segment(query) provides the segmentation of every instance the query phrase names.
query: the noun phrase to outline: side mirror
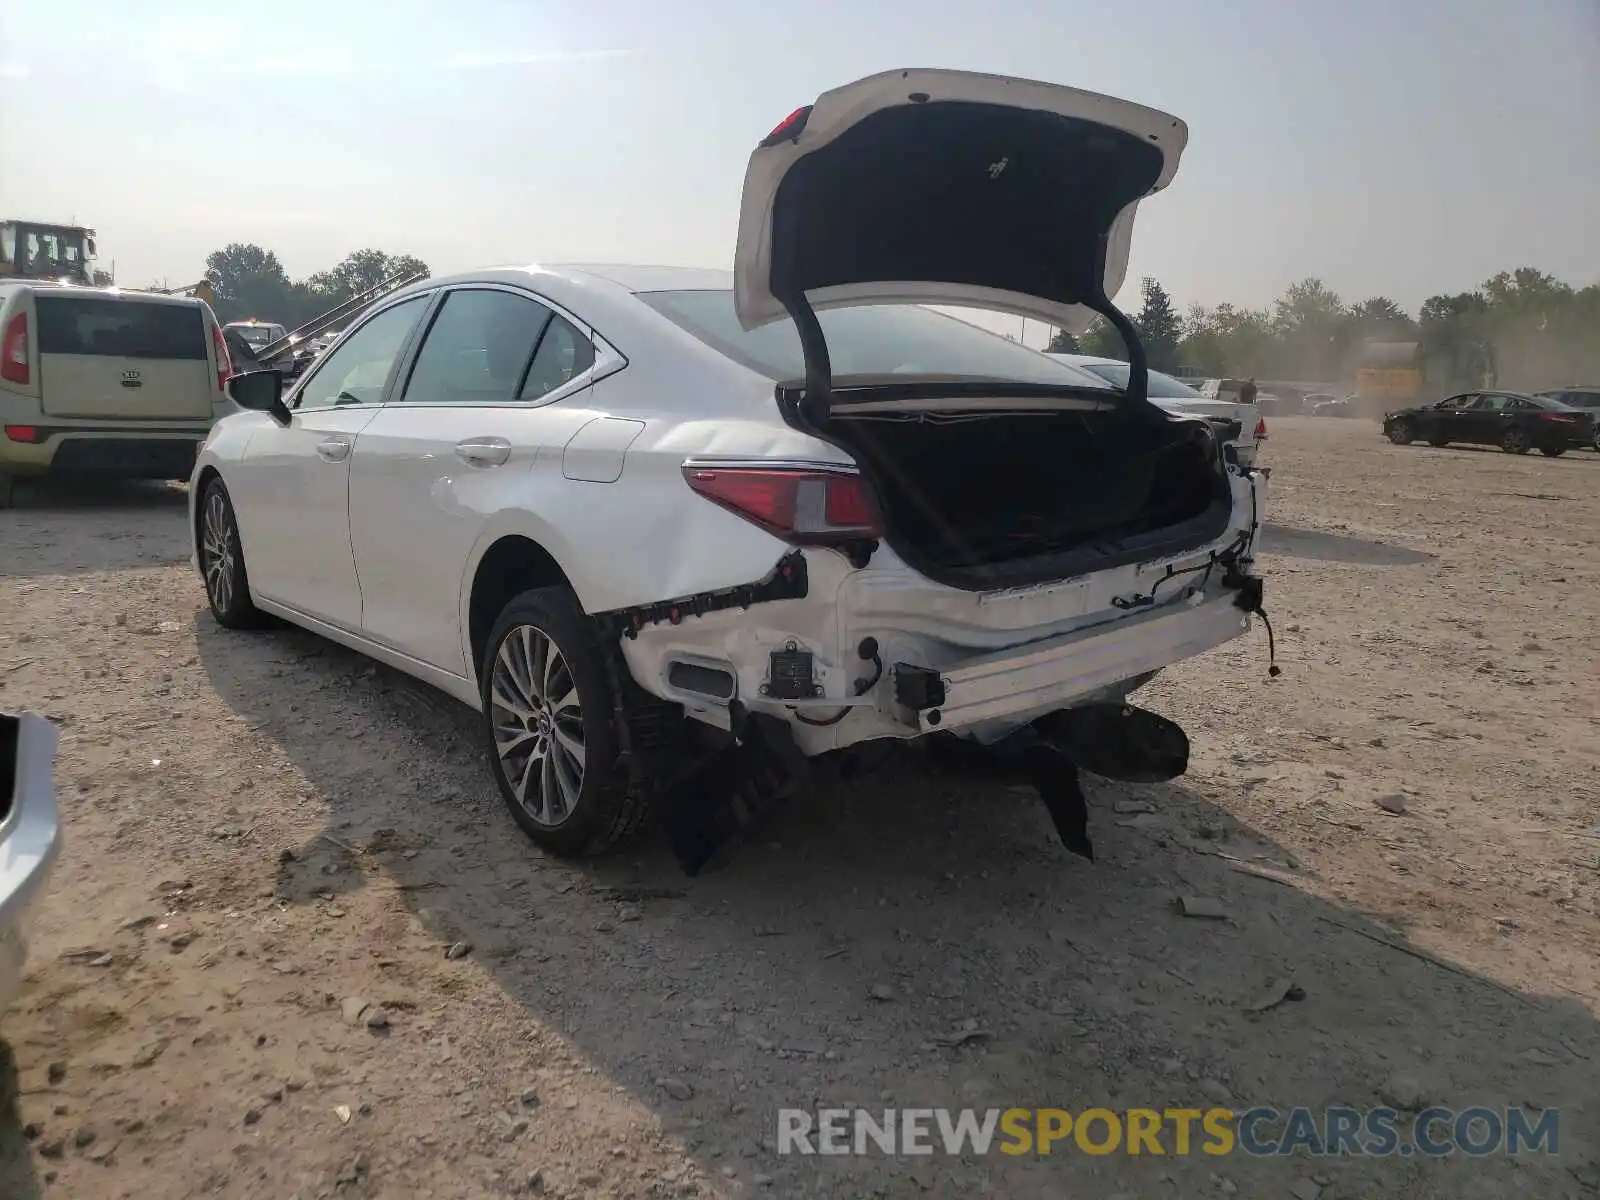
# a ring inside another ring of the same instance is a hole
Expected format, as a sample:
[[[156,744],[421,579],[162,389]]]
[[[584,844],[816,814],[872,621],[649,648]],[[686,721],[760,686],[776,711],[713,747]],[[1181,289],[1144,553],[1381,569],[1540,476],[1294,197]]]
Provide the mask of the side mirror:
[[[292,414],[282,400],[283,386],[283,375],[279,370],[269,369],[250,372],[233,376],[227,381],[226,388],[229,397],[243,409],[268,413],[278,424],[286,426],[291,422]]]

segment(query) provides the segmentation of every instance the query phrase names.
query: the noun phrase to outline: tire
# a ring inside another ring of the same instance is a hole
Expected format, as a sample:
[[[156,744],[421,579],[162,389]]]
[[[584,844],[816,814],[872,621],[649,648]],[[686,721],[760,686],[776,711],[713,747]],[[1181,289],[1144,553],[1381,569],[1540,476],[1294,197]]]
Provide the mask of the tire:
[[[1555,446],[1553,445],[1540,447],[1540,451],[1544,456],[1554,458],[1563,455],[1566,451],[1567,447],[1563,446]]]
[[[479,671],[485,751],[502,798],[516,823],[535,844],[561,857],[597,856],[639,828],[647,812],[648,794],[632,785],[620,761],[621,750],[608,648],[567,587],[545,587],[524,592],[508,603],[492,628]]]
[[[1528,435],[1522,430],[1513,428],[1506,431],[1501,440],[1501,447],[1505,452],[1515,454],[1526,454],[1531,448],[1532,444]]]
[[[1401,446],[1408,445],[1414,440],[1414,431],[1409,421],[1398,420],[1391,423],[1385,434],[1393,444]]]
[[[235,511],[228,492],[220,477],[207,483],[200,501],[197,554],[211,612],[220,625],[231,630],[259,629],[269,624],[268,617],[253,605]]]

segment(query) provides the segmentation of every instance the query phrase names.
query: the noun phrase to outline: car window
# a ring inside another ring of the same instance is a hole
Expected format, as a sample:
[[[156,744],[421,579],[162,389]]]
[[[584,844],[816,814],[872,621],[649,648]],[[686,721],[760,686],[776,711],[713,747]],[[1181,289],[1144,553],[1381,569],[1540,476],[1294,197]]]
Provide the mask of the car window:
[[[387,378],[407,339],[426,307],[429,296],[421,295],[405,300],[376,314],[345,338],[339,346],[320,360],[297,395],[295,406],[298,410],[340,405],[381,403]]]
[[[1473,402],[1479,398],[1473,393],[1449,398],[1440,402],[1436,407],[1442,410],[1453,411],[1473,407]]]
[[[557,389],[590,369],[595,363],[595,349],[591,340],[569,322],[556,314],[551,319],[539,343],[519,399],[533,400]]]
[[[1176,378],[1161,372],[1147,369],[1147,396],[1152,399],[1205,399],[1200,393]],[[1126,389],[1131,372],[1130,364],[1120,362],[1112,364],[1091,363],[1075,364],[1121,389]],[[1321,399],[1332,399],[1325,396]]]
[[[405,403],[502,403],[514,400],[539,340],[552,315],[549,309],[527,297],[500,290],[479,288],[450,291],[428,330],[402,397]]]
[[[1066,386],[1105,388],[1104,379],[960,319],[917,305],[869,305],[820,311],[817,315],[827,340],[835,378],[856,375],[949,375]],[[731,290],[698,290],[639,293],[638,298],[724,356],[779,381],[804,377],[804,358],[796,326],[788,319],[745,331],[740,325]]]

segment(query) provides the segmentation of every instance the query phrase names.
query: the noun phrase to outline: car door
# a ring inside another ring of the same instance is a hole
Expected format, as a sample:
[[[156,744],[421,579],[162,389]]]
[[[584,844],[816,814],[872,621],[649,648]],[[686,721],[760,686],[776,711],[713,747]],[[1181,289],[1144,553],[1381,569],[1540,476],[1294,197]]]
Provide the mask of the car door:
[[[1507,431],[1518,423],[1512,397],[1502,393],[1482,393],[1469,414],[1476,443],[1488,445],[1500,445]]]
[[[490,516],[524,502],[522,485],[536,462],[560,472],[562,447],[594,414],[577,400],[603,367],[620,365],[620,358],[580,323],[542,299],[508,285],[465,285],[446,291],[392,400],[363,432],[351,464],[350,529],[363,600],[362,629],[369,638],[457,677],[471,678],[460,609],[466,569]],[[554,460],[539,458],[542,449],[555,452]]]
[[[1419,436],[1428,440],[1442,443],[1471,441],[1466,414],[1476,399],[1475,394],[1464,394],[1445,399],[1423,411],[1419,425]]]
[[[253,590],[264,598],[351,632],[360,627],[361,597],[350,540],[348,501],[350,459],[358,437],[379,412],[388,387],[431,297],[424,294],[407,297],[372,314],[312,371],[288,399],[292,414],[287,426],[268,421],[251,435],[235,478],[229,477]]]

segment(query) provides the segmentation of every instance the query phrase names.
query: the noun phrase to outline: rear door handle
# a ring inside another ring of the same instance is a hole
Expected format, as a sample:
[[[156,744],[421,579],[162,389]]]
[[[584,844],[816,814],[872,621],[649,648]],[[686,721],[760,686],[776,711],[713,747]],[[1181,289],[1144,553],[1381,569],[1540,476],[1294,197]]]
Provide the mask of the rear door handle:
[[[502,465],[509,460],[512,448],[510,443],[505,439],[497,437],[484,437],[465,440],[456,444],[455,453],[464,461],[474,466],[486,467]]]
[[[316,450],[319,457],[326,461],[334,463],[342,462],[348,458],[353,444],[351,438],[339,436],[327,438],[317,445]]]

